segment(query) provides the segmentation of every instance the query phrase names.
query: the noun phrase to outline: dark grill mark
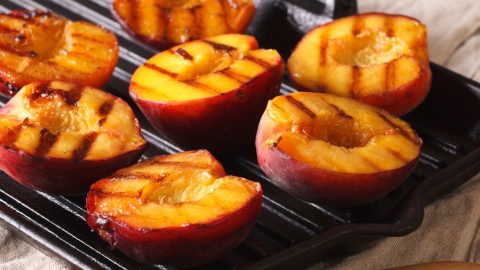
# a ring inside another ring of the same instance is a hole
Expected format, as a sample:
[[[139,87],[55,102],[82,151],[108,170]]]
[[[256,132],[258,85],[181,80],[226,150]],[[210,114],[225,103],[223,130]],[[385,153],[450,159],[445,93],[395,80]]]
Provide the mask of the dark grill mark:
[[[138,0],[133,0],[129,2],[130,8],[129,10],[131,14],[131,24],[133,29],[139,30],[139,23],[138,25],[140,15],[139,12],[140,10]]]
[[[187,60],[193,60],[192,54],[191,56],[187,51],[182,48],[179,48],[175,50],[175,53],[179,55],[183,58]]]
[[[35,57],[37,54],[35,52],[31,51],[24,52],[16,50],[15,48],[7,47],[9,46],[0,45],[0,50],[2,50],[11,54],[18,55],[16,56],[23,57]]]
[[[405,137],[409,140],[416,145],[420,144],[419,143],[419,141],[414,138],[411,137],[410,134],[401,127],[397,125],[386,116],[383,113],[377,112],[377,115],[381,117],[388,125],[394,128],[399,131],[401,135]]]
[[[221,14],[217,14],[220,16],[224,18],[225,25],[226,25],[230,32],[231,31],[232,31],[230,24],[229,24],[227,19],[229,7],[231,5],[228,2],[234,2],[232,1],[227,1],[227,4],[225,0],[221,0],[219,1],[221,6],[222,12]]]
[[[129,180],[143,179],[152,180],[156,180],[157,182],[165,178],[168,175],[155,175],[146,173],[138,172],[133,173],[125,172],[121,172],[113,175],[114,176],[109,177],[109,181]]]
[[[0,25],[0,32],[3,34],[14,34],[19,33],[19,30],[11,28],[5,25]],[[22,35],[18,35],[16,36],[21,36],[25,37]]]
[[[145,161],[145,164],[148,165],[165,165],[172,166],[176,165],[177,166],[179,165],[187,167],[191,167],[201,169],[207,169],[210,167],[204,165],[191,162],[171,161],[165,161],[153,159],[154,160],[151,160]]]
[[[328,105],[336,111],[339,116],[345,118],[349,119],[353,119],[353,117],[347,114],[344,110],[333,104],[325,101]]]
[[[224,51],[228,52],[235,51],[236,49],[236,48],[226,45],[222,44],[207,40],[202,40],[206,43],[213,47],[214,50]]]
[[[81,142],[79,147],[73,152],[73,159],[77,161],[79,161],[83,160],[87,156],[89,152],[91,147],[96,139],[99,133],[93,132],[84,137],[82,142]]]
[[[359,84],[361,77],[361,71],[360,67],[356,66],[353,66],[352,75],[352,83],[350,91],[350,96],[355,97],[359,96]]]
[[[255,57],[249,54],[249,55],[246,56],[245,59],[249,60],[263,67],[264,68],[268,69],[272,67],[271,64],[261,59]]]
[[[171,21],[171,10],[156,6],[158,14],[157,19],[159,20],[155,23],[159,26],[158,27],[155,39],[158,39],[163,40],[164,43],[169,43],[168,40],[168,34]]]
[[[83,93],[84,87],[82,86],[75,86],[74,88],[67,92],[65,91],[61,91],[63,95],[64,101],[65,99],[66,104],[71,105],[77,105]]]
[[[279,110],[284,111],[282,112],[287,112],[285,110],[273,102],[271,102],[271,105],[275,107]]]
[[[361,33],[363,28],[364,28],[364,22],[362,17],[356,17],[354,20],[352,31],[353,36],[356,36]]]
[[[393,23],[395,21],[388,17],[386,17],[384,23],[386,31],[386,35],[389,37],[393,37],[394,36],[394,32]]]
[[[38,146],[35,151],[38,156],[42,157],[46,155],[50,150],[57,140],[58,136],[57,134],[50,133],[48,129],[45,128],[40,131],[40,142]]]
[[[386,150],[392,155],[396,158],[404,162],[405,163],[407,163],[409,160],[401,155],[400,153],[395,150],[392,149],[387,147]]]
[[[94,55],[86,53],[75,51],[66,51],[67,55],[73,57],[83,58],[91,62],[95,63],[99,63],[101,61],[94,56]],[[83,44],[82,46],[84,46]]]
[[[104,102],[99,109],[98,113],[102,116],[108,116],[112,109],[114,104],[114,100],[107,100],[109,101]]]
[[[98,121],[98,126],[101,126],[99,127],[103,126],[104,122],[105,123],[107,119],[106,117],[102,118]]]
[[[327,53],[329,42],[328,37],[328,33],[322,35],[320,46],[320,66],[324,66],[326,63],[327,57]]]
[[[199,88],[209,93],[216,95],[221,94],[221,93],[212,88],[207,85],[206,85],[194,80],[189,80],[185,81],[182,81],[186,84],[190,85],[194,87]]]
[[[15,40],[16,43],[20,43],[24,41],[26,39],[25,35],[21,34],[17,34],[19,35],[16,35],[14,40]],[[1,31],[1,26],[0,29]]]
[[[144,86],[132,81],[131,84],[130,88],[132,89],[136,88],[141,89],[144,91],[156,91],[152,88]]]
[[[164,69],[157,66],[153,64],[148,63],[144,63],[143,66],[154,70],[161,73],[169,76],[173,78],[177,77],[177,74]]]
[[[98,125],[101,126],[105,123],[108,117],[108,116],[113,108],[114,104],[114,100],[108,100],[101,105],[98,111],[98,113],[102,118],[99,120]]]
[[[54,89],[50,87],[50,83],[46,82],[48,83],[43,83],[34,88],[33,93],[29,97],[30,99],[35,100],[40,98],[51,99],[55,97],[55,96],[59,96],[63,98],[66,104],[71,105],[77,105],[77,104],[83,93],[84,87],[82,86],[76,86],[69,91],[65,91],[60,89]]]
[[[78,33],[72,33],[71,36],[78,39],[82,39],[82,40],[94,43],[97,43],[102,45],[106,45],[110,46],[112,43],[105,40],[97,39],[93,37],[88,36]]]
[[[248,82],[249,80],[250,82],[250,78],[246,76],[236,73],[231,70],[227,68],[227,69],[222,70],[218,73],[220,73],[224,75],[237,81],[238,82],[243,84]]]
[[[365,161],[365,162],[369,164],[369,166],[378,171],[382,170],[382,168],[380,168],[377,164],[370,160],[366,157],[362,156],[360,156],[361,159]]]
[[[91,189],[89,192],[89,194],[94,196],[102,198],[115,197],[131,197],[133,198],[138,197],[141,195],[141,191],[138,192],[133,194],[126,192],[118,192],[110,193],[100,189]]]
[[[196,6],[190,9],[189,10],[194,18],[193,29],[191,29],[190,39],[194,39],[198,37],[201,37],[203,33],[202,33],[204,26],[203,28],[202,11],[202,5],[198,5],[200,6]]]
[[[295,106],[306,114],[311,118],[315,118],[316,114],[309,109],[301,102],[295,99],[294,97],[290,96],[286,96],[286,99]]]
[[[386,64],[385,71],[385,89],[389,91],[394,89],[395,85],[395,76],[396,60],[393,60]]]

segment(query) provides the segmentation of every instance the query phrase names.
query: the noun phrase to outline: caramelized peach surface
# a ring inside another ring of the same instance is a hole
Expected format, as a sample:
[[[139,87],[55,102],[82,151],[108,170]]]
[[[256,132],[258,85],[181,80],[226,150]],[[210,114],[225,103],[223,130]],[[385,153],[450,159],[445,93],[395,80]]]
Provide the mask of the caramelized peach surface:
[[[130,94],[147,118],[160,133],[188,149],[205,148],[215,151],[222,151],[241,146],[253,139],[257,124],[268,100],[278,94],[283,73],[283,64],[280,55],[274,50],[257,49],[257,42],[253,37],[239,34],[228,34],[190,42],[172,48],[154,56],[136,70],[132,77],[130,88]]]
[[[128,165],[135,161],[139,156],[145,147],[146,143],[141,134],[138,122],[129,106],[122,100],[95,88],[81,86],[71,83],[54,81],[47,83],[34,83],[26,86],[0,110],[0,141],[1,149],[11,155],[13,160],[9,160],[6,156],[0,163],[1,167],[14,178],[27,185],[35,186],[35,181],[45,181],[36,188],[50,190],[49,179],[56,184],[61,184],[61,177],[66,177],[66,186],[60,187],[68,190],[68,179],[80,177],[73,174],[77,169],[89,169],[91,165],[103,166],[101,170],[85,172],[87,174],[105,176],[122,166]],[[33,162],[31,168],[18,168],[21,162]],[[52,172],[41,167],[43,163],[54,168]],[[88,188],[89,183],[83,185],[83,191]],[[35,170],[42,170],[41,174],[34,174]],[[64,171],[55,175],[56,170]],[[68,175],[70,169],[73,175]],[[84,176],[83,183],[88,177]],[[55,168],[56,163],[60,168]]]
[[[326,92],[341,96],[350,97],[384,109],[396,115],[402,115],[408,113],[421,103],[429,91],[431,80],[426,39],[427,30],[425,26],[415,19],[404,16],[375,13],[357,15],[335,21],[318,27],[310,32],[302,39],[293,52],[288,62],[288,68],[291,79],[302,90]]]
[[[7,96],[12,96],[22,87],[32,82],[43,82],[55,80],[69,81],[100,88],[107,82],[118,60],[118,47],[117,40],[114,34],[100,27],[88,22],[71,22],[51,12],[18,10],[7,14],[0,14],[0,94]]]
[[[139,98],[165,102],[194,100],[219,96],[238,89],[266,71],[274,68],[281,62],[281,58],[275,50],[269,50],[259,49],[256,41],[252,36],[231,34],[218,36],[177,46],[158,54],[150,59],[143,65],[137,69],[132,77],[131,92]]]
[[[244,239],[260,210],[262,189],[259,184],[239,177],[226,176],[221,164],[205,150],[200,150],[165,156],[159,156],[118,171],[110,177],[102,179],[93,185],[87,197],[87,205],[88,211],[87,220],[91,228],[98,232],[102,238],[131,256],[141,261],[189,266],[201,264],[214,260],[226,253]]]
[[[373,200],[387,193],[400,183],[412,170],[420,153],[421,141],[407,123],[383,111],[352,100],[327,94],[302,92],[278,97],[270,102],[261,120],[257,135],[256,147],[260,166],[279,186],[304,199],[339,205],[348,205],[362,203]]]
[[[255,9],[255,7],[252,0],[142,0],[138,1],[126,0],[113,0],[113,12],[125,28],[135,36],[148,43],[154,46],[163,48],[197,39],[228,33],[240,33],[244,31],[252,19]]]

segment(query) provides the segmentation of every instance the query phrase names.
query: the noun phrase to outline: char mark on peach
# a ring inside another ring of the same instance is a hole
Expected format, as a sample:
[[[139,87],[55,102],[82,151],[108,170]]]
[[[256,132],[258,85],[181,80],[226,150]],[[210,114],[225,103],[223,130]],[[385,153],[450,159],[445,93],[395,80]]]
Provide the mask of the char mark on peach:
[[[105,190],[99,189],[92,189],[88,192],[95,195],[93,196],[96,196],[102,198],[106,198],[114,196],[117,197],[127,197],[125,198],[132,197],[137,197],[141,195],[141,192],[133,193],[135,194],[130,194],[126,192],[112,192],[114,193],[108,192],[103,191]]]
[[[132,28],[138,30],[139,28],[139,21],[141,20],[139,11],[140,9],[139,5],[138,0],[133,0],[129,2],[128,2],[130,6],[131,9],[128,9],[131,15],[131,20]]]
[[[108,118],[104,117],[102,118],[98,121],[98,125],[99,127],[103,126],[107,119]]]
[[[151,180],[160,181],[166,177],[168,175],[157,175],[139,172],[131,173],[125,173],[121,172],[113,175],[109,177],[109,180],[113,181],[124,180],[146,179]]]
[[[395,62],[396,64],[396,60],[392,60],[386,64],[385,71],[385,89],[388,91],[394,89],[395,85],[395,71],[396,67]]]
[[[98,114],[105,117],[109,115],[112,109],[114,104],[114,100],[112,99],[109,100],[103,103],[100,107],[98,111]]]
[[[190,60],[190,61],[194,59],[193,58],[192,55],[191,55],[184,49],[180,47],[181,48],[176,49],[175,52],[176,54],[180,55],[183,59]]]
[[[400,134],[409,140],[413,143],[417,145],[420,143],[415,139],[410,136],[410,134],[401,127],[397,125],[386,116],[383,113],[377,112],[377,115],[381,118],[390,126],[394,128],[400,132]]]
[[[185,80],[187,81],[183,81],[183,82],[196,88],[202,89],[203,90],[211,94],[217,95],[221,94],[221,93],[212,88],[207,85],[206,85],[194,80]]]
[[[218,72],[224,75],[237,81],[238,82],[243,84],[248,82],[249,80],[250,82],[250,78],[246,76],[233,72],[231,69],[227,68],[220,71]]]
[[[157,29],[157,35],[163,40],[168,40],[168,30],[170,26],[171,18],[171,10],[160,7],[156,7],[159,13],[157,17],[157,24],[162,26]]]
[[[327,62],[327,54],[329,43],[328,33],[324,33],[320,43],[320,66],[324,66]]]
[[[50,82],[46,82],[39,85],[34,88],[32,93],[29,98],[35,100],[40,98],[51,99],[57,96],[62,97],[67,105],[76,105],[80,99],[83,93],[84,87],[82,86],[76,86],[69,91],[63,91],[65,90],[51,88]]]
[[[329,106],[335,110],[340,117],[350,119],[350,120],[354,118],[353,117],[346,113],[344,110],[333,104],[332,103],[326,102]]]
[[[316,116],[314,112],[313,112],[309,109],[301,102],[297,100],[292,96],[286,96],[286,98],[288,101],[299,109],[306,114],[311,118],[315,118]]]
[[[409,159],[408,159],[403,156],[397,151],[388,147],[384,148],[393,156],[399,160],[400,160],[405,163],[409,162]]]
[[[57,140],[58,136],[57,134],[50,133],[49,129],[43,128],[40,132],[40,141],[38,146],[35,151],[38,156],[42,157],[46,155],[50,150]]]
[[[178,76],[178,74],[171,72],[155,65],[147,62],[148,63],[144,63],[143,66],[156,71],[169,76],[173,78],[174,78]]]
[[[211,41],[207,40],[204,40],[202,41],[210,45],[215,50],[220,51],[224,51],[228,52],[235,51],[236,49],[236,48],[226,45]]]
[[[285,110],[273,102],[271,102],[272,106],[276,107],[277,109],[282,111],[285,112],[287,112]]]
[[[393,37],[395,34],[395,32],[393,26],[394,20],[387,16],[386,18],[385,16],[384,23],[386,31],[386,35],[389,37]]]
[[[271,64],[263,60],[258,58],[251,55],[248,55],[244,58],[255,63],[261,66],[266,69],[270,69],[272,67]]]
[[[85,87],[77,85],[74,88],[67,92],[66,91],[62,91],[63,97],[65,101],[68,105],[77,105],[78,103],[78,102],[82,96]]]
[[[76,38],[82,40],[88,41],[94,43],[98,43],[98,44],[110,46],[111,43],[104,40],[94,38],[94,37],[87,36],[79,33],[75,33],[71,34],[71,36]]]
[[[359,87],[358,85],[360,81],[361,75],[361,68],[355,65],[351,68],[353,68],[352,73],[352,82],[350,90],[350,96],[353,97],[357,97],[359,94]]]
[[[195,163],[191,162],[173,161],[167,161],[157,160],[153,159],[155,160],[150,160],[146,162],[149,165],[158,165],[177,166],[183,166],[196,168],[201,169],[205,169],[210,168],[207,166],[203,166],[200,164]]]
[[[98,135],[98,133],[96,132],[92,132],[85,136],[80,144],[80,145],[73,153],[73,159],[77,161],[81,161],[85,159],[85,158],[88,154],[92,146]]]
[[[359,35],[364,27],[364,19],[360,16],[356,16],[358,17],[355,17],[352,29],[352,35],[355,36]]]
[[[363,156],[359,156],[362,160],[366,162],[369,166],[378,171],[381,171],[382,169],[382,168],[378,166],[379,165],[374,162],[368,159],[367,157]]]
[[[10,34],[17,34],[21,32],[17,29],[14,29],[9,27],[5,25],[1,25],[0,23],[0,32]],[[18,35],[16,36],[21,36],[26,37],[23,35]],[[23,37],[22,41],[24,39]]]
[[[16,56],[23,57],[28,57],[32,58],[37,56],[37,53],[33,51],[19,51],[14,49],[7,46],[0,45],[0,50],[2,50],[11,54],[18,55]]]
[[[93,63],[99,63],[100,60],[96,58],[95,59],[95,55],[81,52],[75,51],[66,51],[66,54],[70,57],[76,57],[85,59]]]

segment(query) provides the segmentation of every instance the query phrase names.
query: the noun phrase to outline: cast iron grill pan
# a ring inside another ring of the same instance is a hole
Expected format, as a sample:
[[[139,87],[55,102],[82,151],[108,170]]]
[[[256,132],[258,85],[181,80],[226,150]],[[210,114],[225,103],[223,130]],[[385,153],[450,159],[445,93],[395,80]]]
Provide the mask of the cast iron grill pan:
[[[369,205],[348,209],[338,209],[304,202],[288,195],[274,186],[258,167],[253,147],[235,156],[220,158],[228,172],[261,182],[264,189],[264,200],[261,214],[252,232],[241,245],[224,258],[200,269],[297,269],[306,267],[326,257],[353,252],[370,244],[375,240],[390,236],[401,236],[415,230],[423,220],[423,206],[469,179],[480,169],[480,104],[480,85],[468,79],[432,63],[433,81],[432,90],[426,101],[416,110],[405,118],[417,131],[424,141],[424,147],[418,166],[406,182],[387,196]],[[62,257],[80,268],[105,269],[176,269],[168,266],[140,264],[118,251],[112,249],[95,234],[91,232],[85,222],[85,197],[52,196],[25,188],[0,172],[0,221],[31,243]],[[140,121],[149,146],[143,158],[181,151],[181,149],[158,136],[128,96],[128,84],[132,72],[156,51],[131,38],[112,17],[109,10],[111,0],[1,0],[0,13],[15,9],[49,9],[72,20],[90,20],[114,32],[117,36],[121,47],[119,63],[109,83],[104,89],[126,100],[134,109]],[[286,59],[292,48],[306,31],[314,25],[357,12],[355,1],[308,0],[268,1],[255,1],[258,7],[256,17],[247,32],[257,37],[262,47],[278,49]],[[285,94],[293,91],[286,78],[281,91]],[[0,106],[5,103],[6,99],[0,98]]]

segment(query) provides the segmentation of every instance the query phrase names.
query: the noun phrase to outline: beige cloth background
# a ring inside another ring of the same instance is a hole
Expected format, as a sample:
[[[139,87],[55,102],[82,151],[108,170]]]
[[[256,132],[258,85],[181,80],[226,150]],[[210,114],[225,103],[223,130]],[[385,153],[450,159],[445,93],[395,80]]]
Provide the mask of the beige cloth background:
[[[480,262],[480,232],[478,228],[480,221],[480,174],[455,191],[443,197],[427,207],[424,222],[418,230],[407,236],[399,238],[389,238],[380,242],[375,246],[347,258],[336,258],[326,262],[319,263],[312,269],[380,269],[416,263],[445,260],[454,260],[476,262]],[[445,66],[480,82],[480,0],[358,0],[359,12],[376,11],[406,14],[417,18],[424,22],[429,28],[429,50],[432,61]],[[72,268],[61,259],[45,255],[24,242],[7,230],[0,228],[0,270],[23,269],[47,269],[51,270]]]

